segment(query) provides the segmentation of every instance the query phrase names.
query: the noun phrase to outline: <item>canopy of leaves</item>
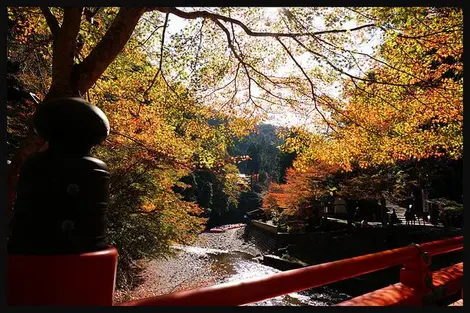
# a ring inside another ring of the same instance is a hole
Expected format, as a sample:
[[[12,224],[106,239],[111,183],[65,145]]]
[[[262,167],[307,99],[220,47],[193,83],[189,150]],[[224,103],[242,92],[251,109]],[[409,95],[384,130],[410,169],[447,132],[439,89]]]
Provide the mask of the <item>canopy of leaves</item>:
[[[374,64],[361,71],[361,77],[350,77],[344,81],[344,102],[336,101],[329,108],[328,126],[332,129],[327,134],[315,134],[298,129],[287,138],[284,149],[299,153],[295,163],[295,170],[288,173],[286,185],[272,185],[269,198],[264,201],[267,208],[275,199],[278,206],[286,208],[299,208],[308,197],[318,198],[331,192],[331,177],[338,181],[333,188],[340,194],[353,198],[370,197],[378,199],[382,193],[395,200],[406,197],[412,186],[431,189],[434,194],[439,194],[435,176],[447,167],[446,163],[461,159],[463,152],[463,29],[462,9],[458,8],[360,8],[354,10],[363,14],[365,18],[393,30],[384,33],[383,43],[372,57]],[[446,196],[456,199],[461,198],[440,185]],[[320,177],[321,185],[312,184],[312,178],[325,171]],[[455,175],[447,172],[456,182],[460,181]],[[356,64],[360,69],[360,61]]]
[[[457,8],[416,8],[404,10],[397,8],[382,8],[374,11],[377,16],[399,16],[403,18],[393,26],[399,29],[394,33],[387,33],[381,46],[375,57],[378,61],[369,71],[363,73],[363,77],[373,77],[375,82],[351,80],[345,82],[345,104],[339,104],[331,114],[331,124],[336,131],[325,138],[318,139],[317,144],[309,147],[302,157],[307,163],[311,160],[320,159],[331,164],[336,164],[346,170],[351,170],[354,166],[366,167],[378,164],[392,164],[398,160],[419,159],[435,156],[457,159],[463,155],[463,61],[462,10]]]

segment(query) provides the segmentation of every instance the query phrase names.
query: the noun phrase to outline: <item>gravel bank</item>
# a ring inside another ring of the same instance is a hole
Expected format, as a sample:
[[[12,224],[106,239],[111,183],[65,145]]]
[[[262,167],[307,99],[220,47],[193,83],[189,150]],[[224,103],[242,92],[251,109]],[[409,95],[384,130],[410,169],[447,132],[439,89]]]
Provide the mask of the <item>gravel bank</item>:
[[[243,228],[229,230],[224,233],[209,233],[209,232],[200,234],[197,241],[194,245],[200,247],[223,250],[236,251],[246,253],[255,256],[262,253],[261,252],[254,243],[244,241],[243,236],[245,231],[245,227],[241,227]]]
[[[224,233],[204,233],[200,234],[197,240],[191,247],[175,246],[175,255],[171,256],[166,259],[150,260],[143,260],[139,263],[143,268],[141,275],[143,282],[140,286],[131,291],[124,292],[118,290],[115,294],[115,303],[119,303],[125,301],[190,289],[203,286],[209,286],[221,282],[228,274],[224,269],[215,265],[216,261],[213,256],[217,254],[236,251],[255,256],[261,253],[253,243],[246,243],[243,239],[244,227],[230,230]]]

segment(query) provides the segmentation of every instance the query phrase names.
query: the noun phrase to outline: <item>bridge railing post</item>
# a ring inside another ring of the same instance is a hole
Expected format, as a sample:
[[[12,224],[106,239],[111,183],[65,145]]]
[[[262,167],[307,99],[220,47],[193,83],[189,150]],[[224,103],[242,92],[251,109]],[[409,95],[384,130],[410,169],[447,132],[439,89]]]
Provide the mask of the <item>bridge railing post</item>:
[[[110,132],[109,121],[101,110],[80,98],[71,97],[54,99],[40,104],[33,117],[33,124],[35,132],[49,144],[47,150],[35,154],[26,161],[21,170],[18,183],[16,199],[11,222],[11,232],[8,238],[8,255],[7,296],[9,305],[112,305],[118,256],[115,248],[109,247],[106,239],[107,207],[109,196],[109,183],[110,175],[106,164],[90,155],[92,147],[102,142]]]
[[[433,292],[432,285],[432,273],[429,267],[431,264],[431,256],[428,255],[428,253],[423,251],[419,245],[413,244],[418,250],[419,254],[415,258],[404,264],[400,272],[400,282],[406,286],[414,289],[416,293],[416,298],[414,302],[418,305],[423,305],[423,297]]]

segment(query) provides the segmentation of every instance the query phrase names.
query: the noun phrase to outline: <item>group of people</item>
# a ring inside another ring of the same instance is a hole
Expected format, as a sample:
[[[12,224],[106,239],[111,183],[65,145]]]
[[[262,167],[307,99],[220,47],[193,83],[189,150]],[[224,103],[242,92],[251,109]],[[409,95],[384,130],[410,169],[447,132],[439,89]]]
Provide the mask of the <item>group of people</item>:
[[[361,221],[361,227],[367,226],[367,221],[377,221],[376,217],[380,216],[379,220],[381,220],[383,227],[391,226],[401,223],[394,208],[390,214],[387,206],[387,202],[383,194],[381,196],[379,201],[380,211],[376,210],[379,209],[373,205],[367,207],[367,203],[361,207],[356,201],[348,203],[348,207],[352,206],[354,210],[348,210],[348,214],[350,214],[348,221],[351,225],[353,221]],[[415,225],[417,220],[420,225],[422,220],[423,225],[432,220],[432,215],[428,216],[429,212],[421,209],[423,201],[421,197],[416,196],[416,192],[411,192],[404,204],[406,208],[404,216],[405,217],[406,225]]]
[[[416,220],[416,215],[412,210],[412,205],[408,205],[410,206],[406,209],[405,214],[406,225],[408,225],[415,224]]]

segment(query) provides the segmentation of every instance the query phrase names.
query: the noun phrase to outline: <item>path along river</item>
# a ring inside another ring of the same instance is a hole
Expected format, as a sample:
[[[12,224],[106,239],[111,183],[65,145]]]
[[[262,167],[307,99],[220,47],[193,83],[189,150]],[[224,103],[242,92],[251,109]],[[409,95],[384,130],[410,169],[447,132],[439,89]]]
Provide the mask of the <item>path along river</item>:
[[[198,241],[192,246],[172,246],[174,254],[167,259],[149,261],[142,264],[144,268],[142,275],[143,282],[133,291],[125,293],[117,293],[117,302],[162,294],[228,282],[242,281],[280,272],[279,270],[261,264],[253,258],[262,252],[253,244],[242,239],[244,228],[230,230],[224,233],[204,233],[200,235]],[[351,297],[327,286],[291,294],[255,303],[248,305],[263,306],[322,306],[336,304]]]

